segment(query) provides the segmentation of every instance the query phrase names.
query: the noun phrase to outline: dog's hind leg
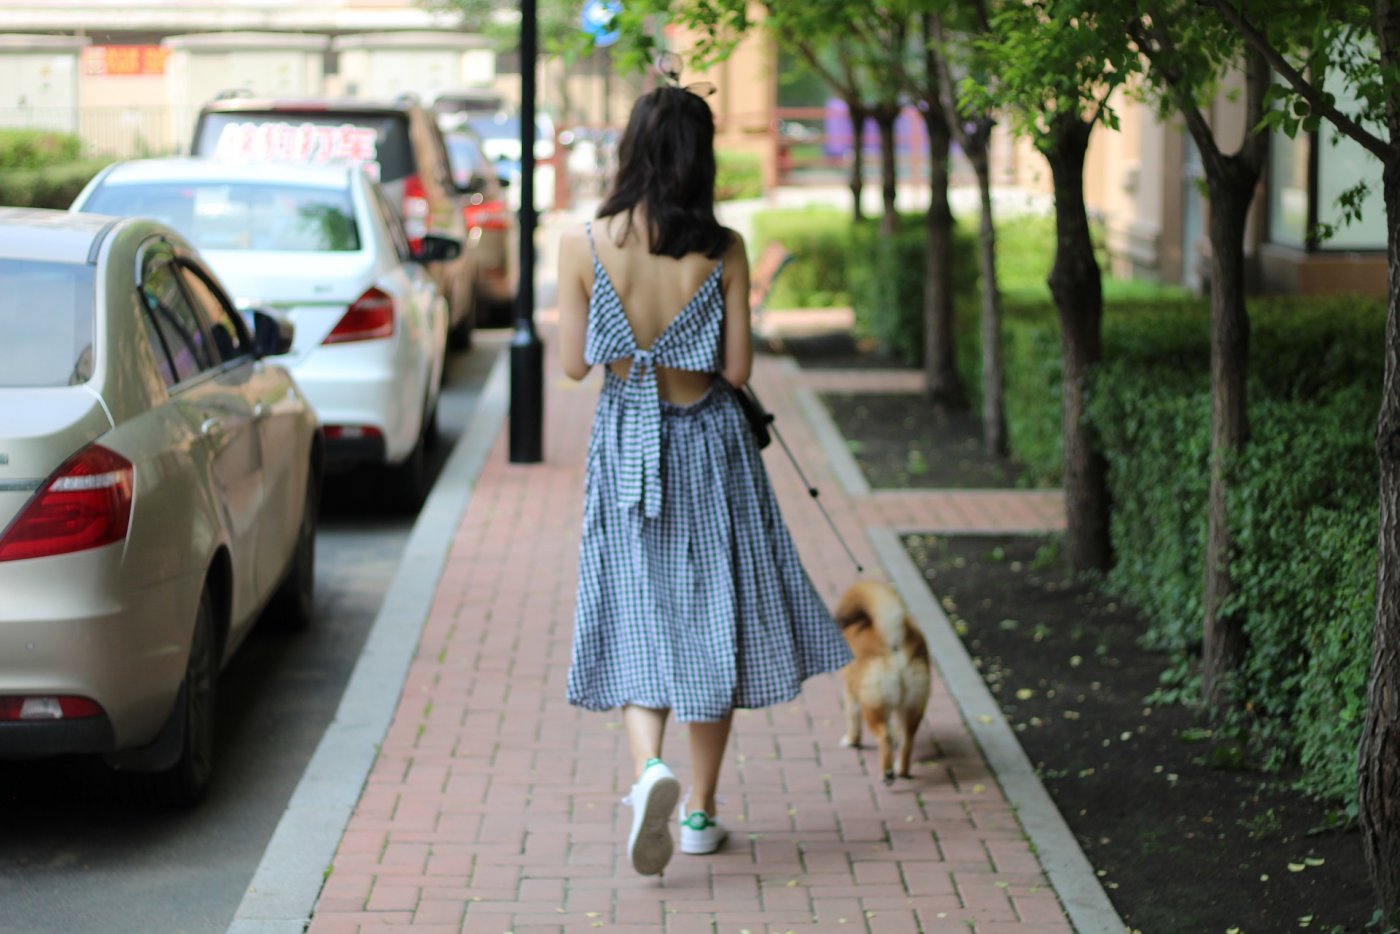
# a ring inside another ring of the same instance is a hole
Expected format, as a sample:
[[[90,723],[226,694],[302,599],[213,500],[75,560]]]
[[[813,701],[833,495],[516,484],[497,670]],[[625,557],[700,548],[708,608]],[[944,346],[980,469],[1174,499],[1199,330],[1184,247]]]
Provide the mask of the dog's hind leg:
[[[844,695],[844,707],[846,723],[846,730],[841,740],[841,746],[860,748],[861,740],[861,711],[859,701],[847,686]]]
[[[872,705],[862,709],[866,726],[877,739],[882,777],[885,784],[892,784],[894,780],[892,740],[888,713],[883,705],[877,706]]]
[[[923,712],[922,708],[907,708],[899,712],[898,717],[900,721],[900,743],[897,756],[898,760],[898,777],[911,778],[911,765],[914,737],[922,719]]]

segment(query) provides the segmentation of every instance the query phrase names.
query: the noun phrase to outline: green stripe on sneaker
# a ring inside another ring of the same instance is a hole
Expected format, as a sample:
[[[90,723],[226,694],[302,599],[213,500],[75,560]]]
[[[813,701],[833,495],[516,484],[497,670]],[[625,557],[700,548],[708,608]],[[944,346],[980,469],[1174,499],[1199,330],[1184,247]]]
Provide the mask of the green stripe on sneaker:
[[[659,758],[649,758],[644,765],[644,770],[656,765],[661,765],[665,763]]]
[[[681,821],[682,826],[695,831],[701,831],[716,825],[716,821],[710,818],[705,812],[696,810],[690,813],[686,818]]]

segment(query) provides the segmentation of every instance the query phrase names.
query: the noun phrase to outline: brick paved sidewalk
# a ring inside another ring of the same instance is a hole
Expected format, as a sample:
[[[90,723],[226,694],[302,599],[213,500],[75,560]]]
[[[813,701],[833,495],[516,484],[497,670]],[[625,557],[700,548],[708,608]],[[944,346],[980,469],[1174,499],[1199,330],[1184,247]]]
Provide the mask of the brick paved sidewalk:
[[[576,387],[547,362],[545,464],[509,465],[502,431],[464,514],[390,730],[328,874],[310,929],[315,934],[397,927],[446,932],[747,932],[812,930],[888,932],[1068,932],[1071,926],[947,691],[938,683],[915,753],[915,778],[884,788],[871,751],[840,748],[840,690],[836,675],[813,678],[795,704],[738,713],[721,790],[728,796],[720,810],[733,835],[721,853],[707,857],[675,856],[663,880],[635,876],[623,853],[631,811],[618,802],[633,780],[619,715],[578,712],[563,701],[569,656],[584,454],[598,379]],[[771,358],[759,358],[754,383],[844,534],[869,570],[876,562],[863,525],[932,530],[1056,528],[1063,523],[1059,495],[1043,492],[900,493],[848,498],[826,470],[821,449],[793,399],[794,382],[831,388],[870,380],[864,374],[788,374]],[[764,454],[789,524],[815,583],[831,603],[855,573],[776,444]],[[689,773],[683,728],[671,723],[665,756],[680,777]]]

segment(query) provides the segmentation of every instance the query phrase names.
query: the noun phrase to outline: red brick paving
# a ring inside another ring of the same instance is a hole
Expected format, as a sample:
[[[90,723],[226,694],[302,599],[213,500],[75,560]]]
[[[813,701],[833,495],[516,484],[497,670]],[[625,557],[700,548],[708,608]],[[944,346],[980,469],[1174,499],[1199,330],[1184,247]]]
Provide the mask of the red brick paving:
[[[633,778],[618,715],[579,712],[562,699],[569,658],[584,453],[598,379],[577,387],[550,369],[547,375],[545,464],[508,465],[504,432],[489,457],[460,524],[395,717],[323,889],[310,929],[315,934],[399,928],[425,932],[666,932],[950,932],[988,934],[1071,931],[1063,912],[947,692],[938,684],[917,743],[915,779],[883,787],[869,749],[859,753],[840,747],[840,690],[834,674],[813,679],[796,703],[738,714],[722,785],[731,840],[716,856],[675,856],[663,879],[636,877],[622,852],[631,812],[619,802]],[[862,527],[877,524],[901,530],[1037,530],[1062,526],[1061,497],[1051,492],[876,492],[854,502],[839,489],[790,393],[798,381],[819,390],[886,390],[916,387],[908,373],[788,373],[771,359],[759,358],[754,382],[843,533],[868,568],[876,562]],[[848,560],[775,444],[765,456],[785,514],[815,584],[832,603],[854,575]],[[689,758],[681,728],[672,723],[665,753],[682,778]]]

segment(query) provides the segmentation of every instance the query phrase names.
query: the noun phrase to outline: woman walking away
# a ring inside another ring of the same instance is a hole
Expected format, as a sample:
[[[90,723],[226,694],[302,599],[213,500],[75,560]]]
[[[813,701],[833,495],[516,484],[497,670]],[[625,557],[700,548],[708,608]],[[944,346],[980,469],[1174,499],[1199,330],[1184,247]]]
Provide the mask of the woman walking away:
[[[570,703],[591,710],[622,709],[637,778],[629,800],[634,810],[627,855],[638,873],[660,874],[672,854],[671,815],[680,796],[679,782],[660,757],[668,713],[689,726],[693,781],[680,825],[681,851],[701,855],[718,850],[727,835],[717,816],[716,790],[734,709],[774,705],[794,699],[806,677],[840,668],[850,659],[845,641],[806,575],[782,518],[750,430],[730,388],[744,386],[752,366],[747,262],[741,237],[717,223],[714,213],[713,117],[706,102],[691,90],[664,85],[637,100],[621,142],[617,174],[595,222],[564,236],[559,253],[560,350],[565,374],[581,381],[595,364],[605,369],[588,451],[573,654],[567,689]]]

